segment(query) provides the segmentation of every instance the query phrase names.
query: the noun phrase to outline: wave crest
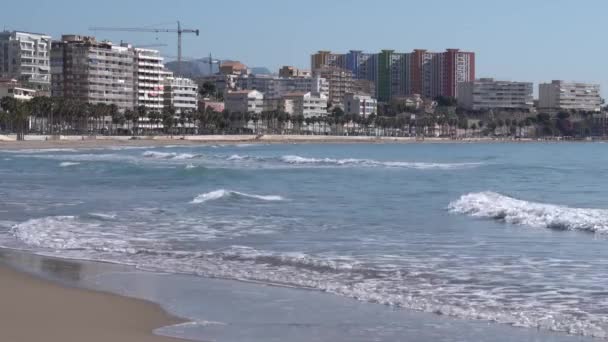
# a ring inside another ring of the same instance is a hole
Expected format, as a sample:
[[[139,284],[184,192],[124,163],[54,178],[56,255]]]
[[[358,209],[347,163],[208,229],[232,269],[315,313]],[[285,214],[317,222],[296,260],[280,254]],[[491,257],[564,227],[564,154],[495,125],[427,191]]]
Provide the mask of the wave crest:
[[[564,230],[578,230],[599,233],[608,233],[608,210],[603,209],[575,208],[559,205],[530,202],[506,196],[493,192],[481,192],[464,195],[459,199],[449,204],[448,208],[451,212],[469,215],[473,217],[489,218],[506,222],[511,224],[522,225],[538,228],[544,228]]]
[[[181,160],[194,159],[199,157],[201,156],[187,153],[172,153],[152,151],[147,151],[142,154],[143,157],[153,159],[162,159]]]
[[[439,163],[417,162],[391,161],[381,161],[369,159],[365,159],[347,158],[343,159],[325,158],[310,158],[292,155],[281,156],[280,161],[290,164],[313,164],[324,165],[347,166],[381,167],[403,168],[418,169],[444,169],[442,170],[465,168],[473,168],[482,165],[482,163]]]
[[[207,193],[201,194],[194,198],[191,203],[196,204],[201,204],[206,202],[220,199],[224,198],[235,197],[241,197],[266,201],[281,201],[285,199],[281,196],[275,195],[261,195],[251,194],[230,190],[221,189],[213,191]]]
[[[79,165],[81,164],[78,162],[62,162],[58,165],[61,167],[67,167]]]

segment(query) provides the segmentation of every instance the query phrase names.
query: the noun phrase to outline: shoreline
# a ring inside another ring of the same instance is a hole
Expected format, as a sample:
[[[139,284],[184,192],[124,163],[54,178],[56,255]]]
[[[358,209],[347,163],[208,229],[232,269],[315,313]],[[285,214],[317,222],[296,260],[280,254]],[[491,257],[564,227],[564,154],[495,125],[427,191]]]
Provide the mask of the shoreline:
[[[422,139],[410,137],[343,136],[305,135],[215,135],[169,136],[140,136],[133,138],[129,136],[66,136],[56,137],[33,135],[26,136],[24,141],[17,141],[15,136],[0,135],[0,149],[8,150],[62,148],[98,148],[118,146],[124,147],[183,146],[210,145],[219,144],[225,145],[248,144],[343,144],[357,143],[378,144],[455,144],[478,143],[546,143],[569,142],[594,142],[602,140],[567,140],[553,139],[539,140],[527,138],[523,139],[497,138],[464,138],[460,139],[444,138],[426,138]]]
[[[74,341],[105,342],[109,341],[126,342],[179,342],[185,340],[153,334],[156,329],[187,322],[186,320],[175,317],[166,312],[159,304],[110,293],[91,290],[79,287],[73,287],[26,272],[10,265],[4,260],[0,260],[0,279],[2,279],[2,291],[0,291],[0,322],[5,323],[0,330],[0,339],[13,342],[28,341],[67,342]]]

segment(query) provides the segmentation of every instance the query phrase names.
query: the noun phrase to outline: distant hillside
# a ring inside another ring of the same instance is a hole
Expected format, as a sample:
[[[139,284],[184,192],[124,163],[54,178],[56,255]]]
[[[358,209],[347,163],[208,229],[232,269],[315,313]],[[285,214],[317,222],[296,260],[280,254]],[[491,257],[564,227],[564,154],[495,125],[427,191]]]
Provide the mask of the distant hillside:
[[[182,61],[182,73],[185,77],[194,78],[205,76],[209,75],[210,73],[208,61],[209,60],[208,56],[197,60]],[[252,67],[250,71],[254,74],[271,74],[271,72],[268,68],[264,67]],[[171,71],[175,73],[177,72],[177,61],[171,61],[165,63],[166,68]],[[219,70],[219,66],[216,64],[212,64],[211,74],[217,73]],[[227,62],[232,60],[222,60],[222,62]]]

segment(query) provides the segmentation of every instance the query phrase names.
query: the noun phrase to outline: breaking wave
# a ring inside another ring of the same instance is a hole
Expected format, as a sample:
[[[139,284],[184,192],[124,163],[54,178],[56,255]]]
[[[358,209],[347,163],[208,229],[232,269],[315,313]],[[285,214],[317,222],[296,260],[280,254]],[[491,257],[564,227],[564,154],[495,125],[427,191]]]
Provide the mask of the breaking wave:
[[[58,165],[61,167],[67,167],[79,165],[81,164],[78,162],[62,162]]]
[[[295,155],[288,155],[280,157],[280,160],[285,163],[292,164],[311,164],[326,165],[349,166],[385,167],[420,169],[441,169],[446,170],[450,169],[473,168],[482,165],[482,163],[439,163],[417,162],[391,161],[381,161],[369,159],[362,159],[348,158],[344,159],[322,158],[308,158]]]
[[[171,153],[152,151],[146,151],[141,155],[147,158],[154,159],[164,159],[179,160],[183,160],[194,159],[200,157],[200,155],[191,154],[187,153]]]
[[[506,196],[493,192],[480,192],[464,195],[459,199],[449,204],[448,208],[451,212],[469,215],[473,217],[489,218],[506,222],[511,224],[522,225],[538,228],[544,228],[564,230],[577,230],[598,233],[608,233],[608,209],[575,208],[559,205],[530,202]]]
[[[251,194],[235,191],[221,189],[202,194],[193,199],[191,203],[195,204],[199,204],[214,200],[225,198],[234,197],[241,197],[245,198],[256,199],[266,201],[281,201],[285,199],[281,196],[275,195],[261,195]]]

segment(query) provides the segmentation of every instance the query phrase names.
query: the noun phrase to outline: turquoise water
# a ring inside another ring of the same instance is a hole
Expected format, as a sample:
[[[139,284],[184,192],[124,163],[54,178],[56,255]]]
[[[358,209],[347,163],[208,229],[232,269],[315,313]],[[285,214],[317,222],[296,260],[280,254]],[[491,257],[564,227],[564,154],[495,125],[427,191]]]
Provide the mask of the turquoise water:
[[[340,298],[448,316],[464,321],[488,321],[528,328],[602,337],[608,335],[608,252],[605,234],[608,230],[608,186],[601,180],[608,172],[608,155],[604,144],[557,144],[256,145],[31,151],[0,152],[0,244],[5,247],[25,249],[44,254],[69,258],[101,260],[132,265],[144,270],[249,281],[322,291]]]

